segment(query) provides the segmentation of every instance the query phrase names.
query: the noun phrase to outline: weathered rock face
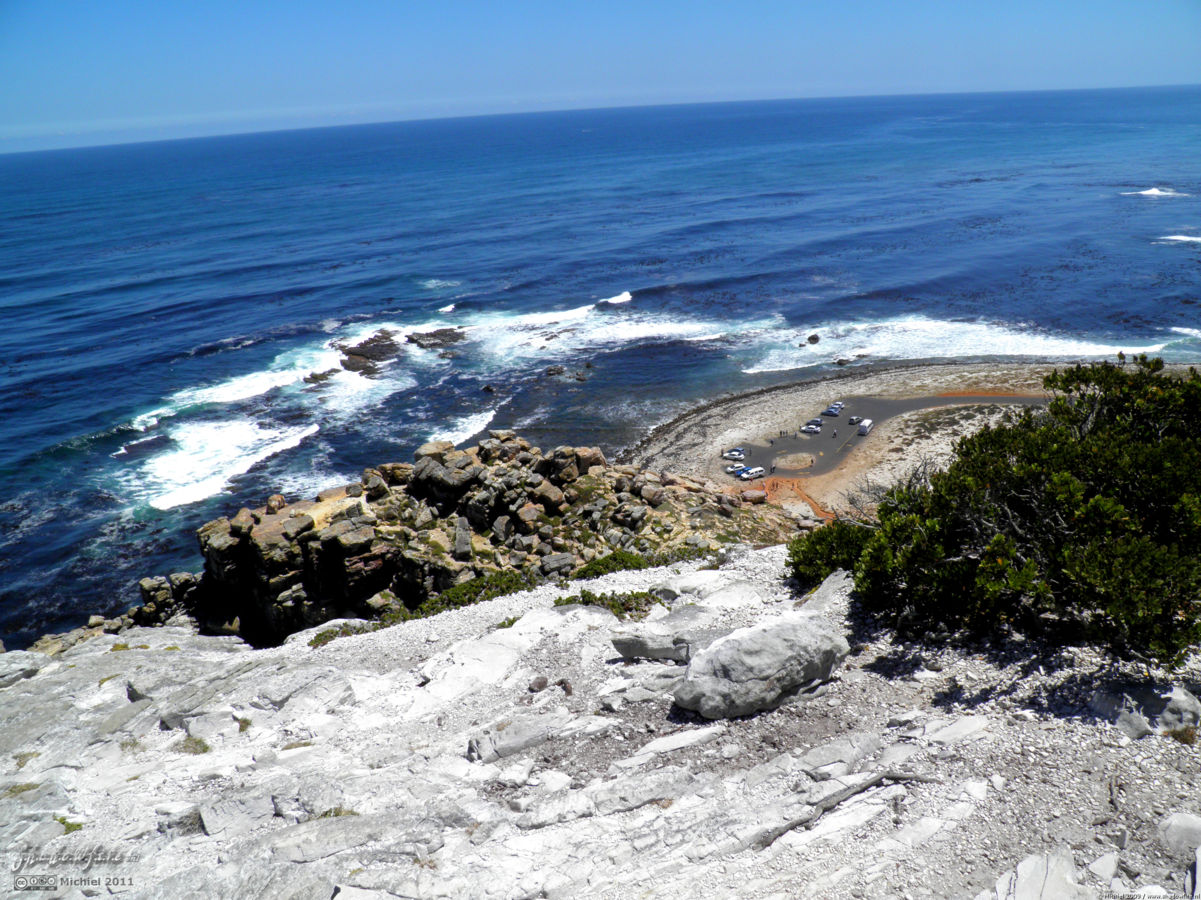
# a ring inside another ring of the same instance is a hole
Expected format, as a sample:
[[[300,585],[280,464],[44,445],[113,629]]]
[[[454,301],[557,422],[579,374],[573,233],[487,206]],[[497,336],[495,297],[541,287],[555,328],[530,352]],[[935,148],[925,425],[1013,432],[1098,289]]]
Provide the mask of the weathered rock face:
[[[693,658],[684,679],[675,691],[676,704],[711,719],[742,716],[775,708],[803,687],[829,679],[835,667],[846,658],[850,648],[845,638],[817,616],[792,614],[748,628],[742,629],[716,641]]]
[[[686,548],[715,549],[732,540],[776,543],[796,532],[793,520],[775,507],[750,507],[711,484],[609,464],[599,449],[561,446],[546,454],[512,432],[497,430],[477,446],[460,451],[447,441],[426,443],[416,451],[414,464],[389,463],[365,471],[360,482],[325,491],[313,500],[289,503],[277,495],[264,507],[209,522],[197,531],[205,566],[203,574],[143,579],[143,605],[131,618],[138,624],[154,624],[182,611],[194,614],[208,632],[237,633],[256,644],[274,644],[293,632],[340,616],[371,617],[403,606],[412,609],[432,595],[474,578],[506,570],[525,572],[539,578],[564,576],[588,561],[618,548],[642,553]]]

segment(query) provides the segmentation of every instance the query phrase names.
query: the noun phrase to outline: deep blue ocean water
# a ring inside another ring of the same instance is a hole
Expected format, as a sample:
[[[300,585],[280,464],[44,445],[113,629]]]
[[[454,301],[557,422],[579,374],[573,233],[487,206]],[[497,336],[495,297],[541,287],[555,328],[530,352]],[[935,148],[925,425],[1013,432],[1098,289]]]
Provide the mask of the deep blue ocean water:
[[[1009,358],[1081,359],[1144,351],[1181,361],[1201,361],[1201,87],[1057,93],[788,101],[574,112],[388,124],[0,156],[0,637],[11,646],[136,602],[137,577],[199,567],[194,527],[279,491],[296,498],[350,479],[375,462],[410,458],[414,446],[434,436],[468,440],[487,427],[517,427],[545,446],[568,441],[619,449],[676,412],[714,396],[819,375],[841,356],[858,365],[892,360]],[[374,379],[346,371],[315,385],[304,377],[339,367],[334,342],[354,343],[385,328],[401,336],[444,325],[467,329],[451,360],[413,346]],[[550,364],[586,372],[584,383],[542,374]]]

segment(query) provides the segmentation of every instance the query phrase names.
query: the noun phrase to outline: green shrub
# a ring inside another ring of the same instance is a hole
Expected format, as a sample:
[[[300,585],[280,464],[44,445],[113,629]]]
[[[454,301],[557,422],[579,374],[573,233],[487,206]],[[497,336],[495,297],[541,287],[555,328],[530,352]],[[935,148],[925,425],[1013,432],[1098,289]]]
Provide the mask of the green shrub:
[[[828,525],[800,537],[790,543],[788,560],[793,575],[804,588],[815,586],[837,569],[853,570],[872,531],[861,523],[844,520],[836,520]]]
[[[571,576],[573,580],[580,580],[593,578],[619,571],[645,569],[651,566],[650,562],[642,555],[618,548],[605,556],[595,558],[582,566]]]
[[[367,633],[375,629],[375,625],[366,625],[347,623],[343,623],[336,628],[326,629],[315,634],[309,641],[309,646],[315,649],[325,645],[337,638],[359,634]]]
[[[583,589],[578,596],[566,596],[558,598],[554,601],[554,606],[585,605],[601,607],[607,609],[620,619],[639,619],[644,617],[658,599],[648,591],[598,594]]]
[[[856,588],[863,601],[902,627],[926,630],[947,627],[994,633],[1008,626],[1067,637],[1095,639],[1122,653],[1174,665],[1201,639],[1201,377],[1194,369],[1181,379],[1162,374],[1162,362],[1139,357],[1133,365],[1103,363],[1057,371],[1043,381],[1052,396],[1048,407],[960,440],[949,466],[922,484],[901,485],[884,494],[873,522],[823,528],[794,543],[789,555],[797,578],[807,583],[853,559]]]

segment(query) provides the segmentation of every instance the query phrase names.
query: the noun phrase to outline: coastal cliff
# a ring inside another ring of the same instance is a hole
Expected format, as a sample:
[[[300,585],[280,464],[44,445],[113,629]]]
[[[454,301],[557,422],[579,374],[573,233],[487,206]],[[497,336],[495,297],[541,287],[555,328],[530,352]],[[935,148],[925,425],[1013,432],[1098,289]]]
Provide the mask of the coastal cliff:
[[[774,544],[816,524],[766,504],[762,490],[738,490],[684,476],[609,463],[598,448],[561,446],[546,454],[513,432],[497,430],[478,445],[460,451],[448,442],[432,442],[417,449],[414,463],[383,464],[365,471],[360,482],[324,491],[314,499],[289,503],[276,494],[265,506],[208,522],[197,531],[205,566],[202,573],[143,578],[140,584],[143,605],[130,613],[126,624],[155,624],[181,612],[195,617],[206,632],[238,634],[257,645],[278,643],[289,634],[337,617],[413,616],[434,596],[455,586],[508,573],[523,579],[514,585],[567,576],[589,562],[617,550],[661,558],[701,554],[731,543]]]

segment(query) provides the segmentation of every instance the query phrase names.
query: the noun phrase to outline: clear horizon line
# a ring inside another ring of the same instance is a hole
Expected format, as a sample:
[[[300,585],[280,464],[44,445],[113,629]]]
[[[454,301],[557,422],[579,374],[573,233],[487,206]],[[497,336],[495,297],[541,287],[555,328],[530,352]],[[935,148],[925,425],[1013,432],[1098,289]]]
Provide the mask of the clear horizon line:
[[[1128,85],[1091,87],[1000,89],[968,91],[931,91],[884,93],[860,93],[768,97],[746,97],[738,99],[633,103],[593,106],[572,106],[550,109],[529,109],[433,116],[418,116],[312,125],[239,129],[181,136],[131,140],[118,138],[113,140],[31,149],[7,150],[2,147],[5,140],[23,140],[18,138],[0,138],[0,156],[58,152],[107,147],[131,146],[254,135],[275,134],[405,123],[416,123],[566,113],[725,105],[745,103],[766,103],[847,99],[872,99],[1000,95],[1017,94],[1079,93],[1085,92],[1201,88],[1201,82]],[[22,139],[32,141],[55,136],[48,134]]]

